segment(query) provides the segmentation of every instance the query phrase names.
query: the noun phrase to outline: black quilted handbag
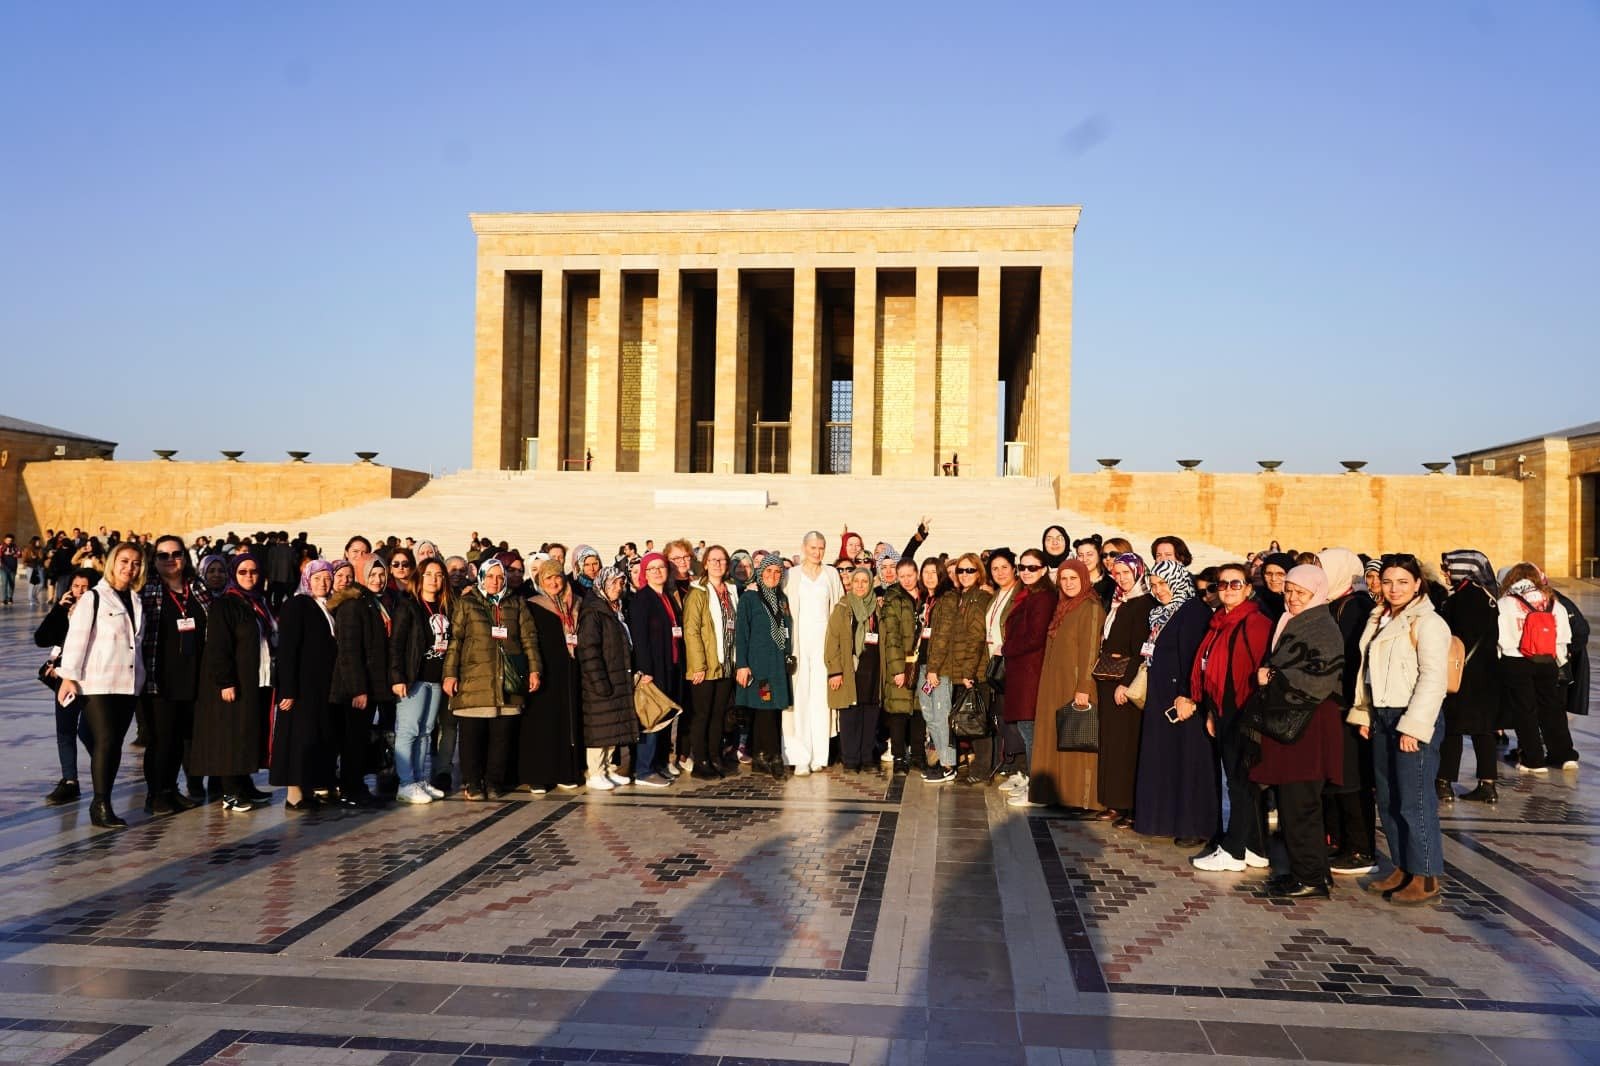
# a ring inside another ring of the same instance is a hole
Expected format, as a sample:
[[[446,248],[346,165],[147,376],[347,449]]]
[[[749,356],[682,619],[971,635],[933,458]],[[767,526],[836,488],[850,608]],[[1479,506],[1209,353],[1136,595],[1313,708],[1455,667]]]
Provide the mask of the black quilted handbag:
[[[1098,711],[1093,703],[1081,709],[1071,702],[1055,711],[1056,745],[1058,751],[1096,753],[1099,749],[1099,732]]]

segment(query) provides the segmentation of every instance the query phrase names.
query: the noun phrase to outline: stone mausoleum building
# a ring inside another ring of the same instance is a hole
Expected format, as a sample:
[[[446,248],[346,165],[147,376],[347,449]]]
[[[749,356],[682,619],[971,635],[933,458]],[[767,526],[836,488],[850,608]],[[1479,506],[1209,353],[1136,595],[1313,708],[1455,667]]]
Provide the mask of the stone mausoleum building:
[[[1073,252],[1078,206],[945,209],[474,214],[471,221],[478,238],[474,468],[501,469],[929,476],[956,462],[963,477],[1058,475],[1068,471]]]

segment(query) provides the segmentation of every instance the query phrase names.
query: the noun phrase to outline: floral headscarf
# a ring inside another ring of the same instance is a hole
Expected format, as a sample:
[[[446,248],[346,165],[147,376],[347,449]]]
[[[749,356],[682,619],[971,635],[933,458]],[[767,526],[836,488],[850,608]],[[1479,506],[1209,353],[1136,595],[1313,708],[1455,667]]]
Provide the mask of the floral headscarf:
[[[335,568],[331,562],[325,560],[317,559],[308,563],[301,572],[298,590],[298,595],[311,595],[310,580],[317,573],[327,573],[331,576]]]
[[[1117,605],[1131,598],[1135,598],[1148,592],[1147,573],[1146,566],[1141,556],[1132,552],[1116,555],[1106,567],[1108,573],[1112,565],[1120,563],[1129,567],[1135,575],[1134,585],[1129,592],[1124,593],[1119,584],[1113,596],[1113,606]]]

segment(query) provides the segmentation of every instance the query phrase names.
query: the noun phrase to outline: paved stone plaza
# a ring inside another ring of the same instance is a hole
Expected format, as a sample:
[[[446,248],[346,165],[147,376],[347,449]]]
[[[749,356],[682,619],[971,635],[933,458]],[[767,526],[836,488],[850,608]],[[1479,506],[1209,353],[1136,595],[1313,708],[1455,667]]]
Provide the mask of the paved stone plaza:
[[[832,772],[777,784],[765,778],[680,783],[667,793],[638,790],[294,816],[277,807],[241,816],[213,806],[161,820],[143,815],[138,753],[129,751],[115,799],[131,826],[120,833],[90,829],[86,805],[50,810],[40,800],[58,776],[48,695],[33,677],[42,655],[30,642],[37,615],[17,607],[0,616],[0,718],[12,768],[0,790],[0,1062],[78,1063],[259,1062],[432,1066],[449,1063],[1029,1063],[1231,1061],[1600,1063],[1600,724],[1575,722],[1584,771],[1506,779],[1496,808],[1457,802],[1445,819],[1448,888],[1440,905],[1405,911],[1344,885],[1330,901],[1288,906],[1260,895],[1261,877],[1196,873],[1170,843],[1006,806],[997,791]],[[1590,617],[1600,616],[1600,591],[1574,593]]]

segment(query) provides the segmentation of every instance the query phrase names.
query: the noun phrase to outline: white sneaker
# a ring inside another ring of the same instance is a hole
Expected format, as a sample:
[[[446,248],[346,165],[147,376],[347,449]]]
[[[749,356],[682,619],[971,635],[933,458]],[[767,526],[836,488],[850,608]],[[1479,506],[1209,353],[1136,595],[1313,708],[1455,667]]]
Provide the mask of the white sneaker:
[[[891,763],[895,760],[891,749],[886,748],[880,758],[880,763]]]
[[[617,786],[608,775],[601,774],[588,777],[586,782],[587,786],[590,790],[601,791],[607,791],[614,790]]]
[[[1264,869],[1270,867],[1270,860],[1262,856],[1255,853],[1247,848],[1245,851],[1244,862],[1247,867],[1255,869]]]
[[[813,764],[811,768],[812,772],[817,773],[822,773],[827,771],[828,767],[824,764]]]
[[[433,797],[421,789],[419,785],[414,783],[401,787],[396,794],[396,799],[400,802],[408,804],[425,804],[433,802]]]
[[[608,770],[604,777],[611,782],[613,787],[625,786],[631,783],[630,779],[622,775],[614,770]]]
[[[1579,767],[1579,761],[1575,758],[1563,762],[1561,768],[1563,770],[1577,770]]]
[[[425,793],[433,799],[437,800],[445,798],[445,793],[428,782],[419,782],[418,785]]]
[[[563,791],[576,791],[580,786],[572,783],[559,783],[557,786],[558,790]]]
[[[1190,859],[1191,864],[1197,869],[1208,872],[1241,872],[1246,869],[1247,863],[1245,859],[1232,857],[1227,851],[1219,846],[1208,854]]]
[[[809,776],[811,772],[809,766],[802,765],[793,767],[793,774],[797,777]]]
[[[1016,792],[1007,800],[1007,805],[1011,807],[1026,808],[1043,808],[1046,804],[1031,801],[1028,796],[1028,792],[1024,789]]]
[[[1014,791],[1025,788],[1029,785],[1029,776],[1019,773],[1014,773],[1007,779],[1003,783],[1000,787],[1007,791]]]

